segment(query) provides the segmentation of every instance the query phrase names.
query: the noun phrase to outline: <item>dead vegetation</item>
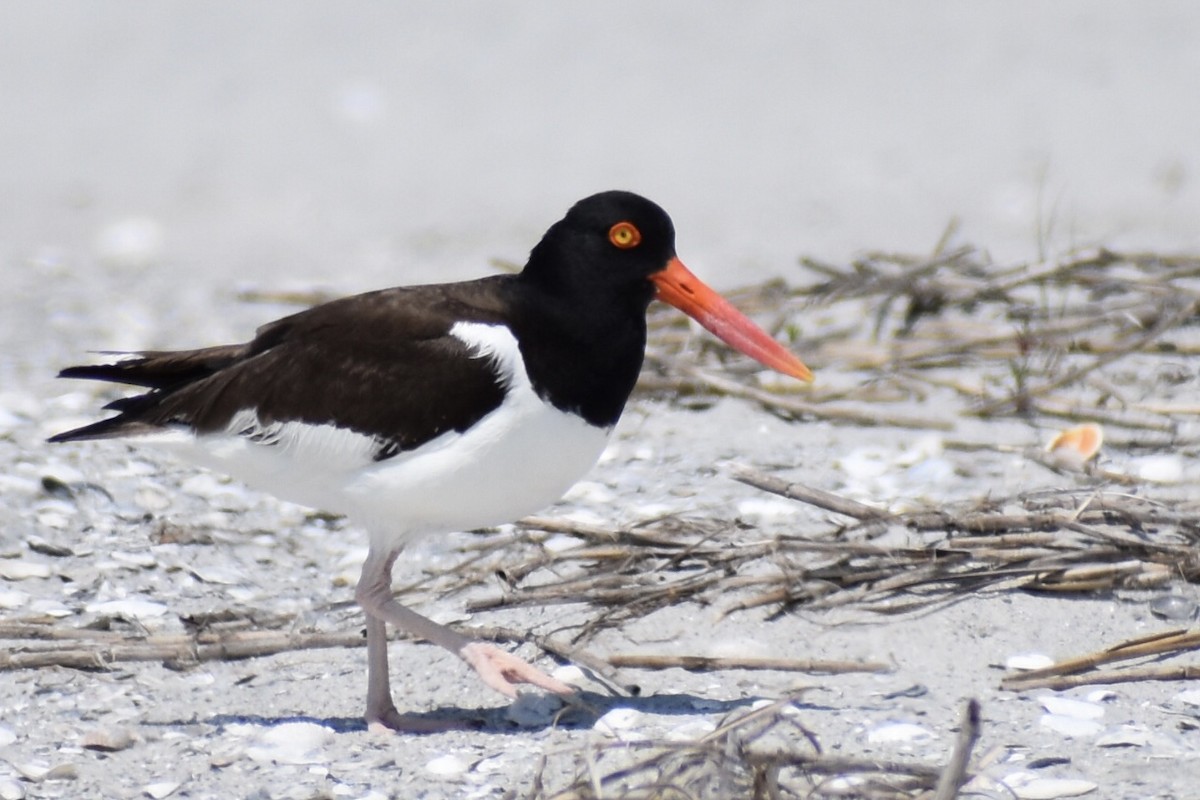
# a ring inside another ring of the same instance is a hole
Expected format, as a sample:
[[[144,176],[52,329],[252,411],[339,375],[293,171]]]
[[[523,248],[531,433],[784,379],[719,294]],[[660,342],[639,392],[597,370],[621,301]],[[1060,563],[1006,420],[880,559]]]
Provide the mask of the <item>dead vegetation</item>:
[[[844,267],[804,261],[817,280],[800,289],[777,282],[734,292],[731,299],[792,344],[818,374],[818,385],[804,389],[761,379],[744,360],[718,364],[728,355],[667,311],[655,311],[640,393],[702,407],[721,395],[743,398],[785,419],[937,431],[950,452],[994,451],[1026,458],[1060,475],[1062,486],[1001,496],[982,486],[977,498],[895,511],[746,465],[727,468],[733,478],[806,508],[819,522],[763,537],[732,519],[669,517],[618,529],[540,518],[480,539],[456,567],[406,588],[449,592],[501,579],[502,592],[470,602],[469,611],[527,605],[580,604],[590,609],[589,620],[567,636],[531,637],[544,649],[592,668],[620,692],[617,668],[772,669],[820,672],[885,669],[887,665],[836,661],[755,662],[673,654],[593,656],[585,645],[599,630],[684,602],[715,606],[725,614],[844,610],[879,616],[931,609],[981,592],[1020,591],[1049,594],[1153,589],[1200,578],[1200,494],[1192,487],[1116,469],[1105,458],[1069,457],[999,440],[953,438],[956,419],[1017,419],[1039,431],[1087,421],[1104,427],[1105,453],[1167,453],[1194,460],[1200,447],[1195,357],[1200,350],[1200,257],[1088,250],[1012,267],[994,264],[977,249],[941,247],[927,259],[874,252]],[[959,741],[945,768],[827,756],[785,700],[729,720],[698,741],[607,742],[546,756],[573,777],[564,788],[549,785],[539,770],[531,798],[850,797],[954,797],[971,772],[966,764],[979,729],[978,705],[965,709]],[[127,658],[188,659],[243,657],[290,648],[360,644],[354,637],[246,631],[131,641],[97,630],[31,634],[28,625],[7,625],[0,633],[9,643],[0,670],[52,664],[94,668]],[[1154,664],[1102,671],[1104,664],[1187,654],[1200,647],[1196,630],[1179,630],[1117,645],[1041,670],[1004,677],[1003,689],[1058,688],[1089,682],[1195,679],[1200,667]],[[576,546],[546,548],[549,537],[575,537]],[[521,632],[493,629],[478,632],[500,638],[518,638]]]

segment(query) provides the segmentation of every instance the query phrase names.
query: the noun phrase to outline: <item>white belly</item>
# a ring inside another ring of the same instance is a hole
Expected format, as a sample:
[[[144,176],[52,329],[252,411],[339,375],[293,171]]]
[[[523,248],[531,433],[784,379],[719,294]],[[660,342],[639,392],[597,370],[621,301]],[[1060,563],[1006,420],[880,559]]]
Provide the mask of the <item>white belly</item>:
[[[253,410],[242,411],[224,433],[195,437],[177,431],[145,437],[146,441],[168,447],[184,457],[290,501],[345,515],[370,529],[373,546],[396,546],[411,536],[507,523],[553,503],[594,465],[604,448],[610,431],[592,426],[576,415],[565,413],[542,401],[531,388],[514,338],[505,327],[458,323],[452,333],[476,349],[479,357],[490,358],[510,389],[502,404],[463,433],[449,432],[418,448],[379,462],[371,460],[377,442],[370,437],[330,425],[278,424],[263,429],[270,444],[235,434],[257,423]]]

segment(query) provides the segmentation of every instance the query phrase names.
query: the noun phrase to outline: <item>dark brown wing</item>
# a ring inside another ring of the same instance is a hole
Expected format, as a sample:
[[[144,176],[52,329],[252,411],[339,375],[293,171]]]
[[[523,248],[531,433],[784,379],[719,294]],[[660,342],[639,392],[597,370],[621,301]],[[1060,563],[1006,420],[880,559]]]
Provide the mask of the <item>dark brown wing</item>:
[[[449,430],[463,431],[499,405],[505,392],[488,360],[475,357],[449,330],[458,321],[504,323],[497,300],[505,288],[505,276],[464,283],[392,289],[333,301],[265,325],[248,344],[173,352],[146,352],[114,364],[68,368],[61,376],[104,380],[148,387],[151,392],[114,401],[106,407],[121,412],[118,416],[52,437],[55,442],[135,435],[182,425],[202,434],[225,430],[239,411],[254,410],[263,424],[293,421],[337,425],[380,440],[380,457],[411,449]]]

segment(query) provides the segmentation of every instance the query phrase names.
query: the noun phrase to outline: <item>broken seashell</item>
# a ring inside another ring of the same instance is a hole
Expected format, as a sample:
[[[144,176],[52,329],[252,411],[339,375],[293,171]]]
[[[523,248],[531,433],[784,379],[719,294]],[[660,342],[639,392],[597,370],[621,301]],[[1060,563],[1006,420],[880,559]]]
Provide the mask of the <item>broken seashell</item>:
[[[1067,451],[1077,456],[1085,463],[1095,457],[1101,448],[1103,441],[1103,434],[1100,426],[1093,423],[1086,423],[1060,432],[1050,440],[1046,448],[1047,453],[1053,453]]]

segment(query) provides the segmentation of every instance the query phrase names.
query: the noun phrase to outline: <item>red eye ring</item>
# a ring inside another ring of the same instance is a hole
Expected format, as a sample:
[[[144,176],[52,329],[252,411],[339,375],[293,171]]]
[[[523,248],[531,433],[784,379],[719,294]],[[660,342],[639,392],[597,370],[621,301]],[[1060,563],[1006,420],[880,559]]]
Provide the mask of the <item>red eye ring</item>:
[[[637,246],[641,241],[641,234],[637,227],[632,223],[628,221],[623,221],[615,224],[610,228],[608,235],[609,241],[616,247],[620,249],[630,249]]]

